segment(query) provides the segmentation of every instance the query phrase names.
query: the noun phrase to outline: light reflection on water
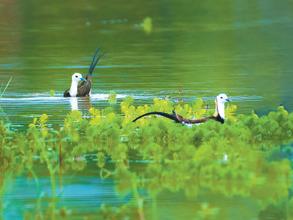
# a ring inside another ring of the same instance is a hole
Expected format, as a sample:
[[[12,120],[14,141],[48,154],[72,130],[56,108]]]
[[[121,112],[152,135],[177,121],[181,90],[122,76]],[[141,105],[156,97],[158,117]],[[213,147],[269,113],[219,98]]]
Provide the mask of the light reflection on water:
[[[199,213],[207,211],[205,214],[213,219],[215,215],[219,219],[235,220],[260,219],[260,220],[269,219],[283,219],[287,214],[283,212],[284,204],[277,204],[273,203],[267,206],[261,204],[267,204],[266,192],[262,195],[258,193],[258,198],[254,198],[253,195],[241,195],[241,189],[237,194],[237,187],[228,182],[219,181],[214,184],[225,184],[227,189],[223,191],[217,191],[217,185],[214,190],[208,190],[205,186],[198,183],[193,183],[199,186],[196,197],[185,196],[183,190],[178,191],[162,190],[156,198],[156,203],[157,209],[154,210],[152,204],[154,201],[150,193],[142,189],[138,192],[144,197],[144,214],[146,219],[168,219],[172,220],[181,219],[201,219]],[[106,179],[100,179],[98,169],[86,169],[81,172],[76,172],[57,177],[56,179],[56,193],[55,202],[56,208],[66,208],[70,219],[81,219],[85,216],[91,219],[104,219],[98,214],[99,210],[102,206],[107,205],[118,208],[117,210],[130,202],[134,199],[134,195],[130,192],[124,193],[118,193],[116,189],[117,182],[123,181],[130,185],[129,180],[125,179],[114,180],[110,178]],[[48,209],[52,197],[50,177],[44,176],[44,171],[37,180],[32,177],[20,176],[10,181],[4,192],[2,199],[5,211],[4,214],[4,219],[22,219],[25,214]],[[133,164],[134,167],[140,164]],[[218,188],[226,188],[222,186]],[[208,212],[207,208],[211,209]],[[213,214],[212,210],[216,211]],[[264,197],[262,202],[262,196]]]
[[[120,205],[126,202],[130,199],[129,196],[123,197],[119,196],[115,191],[115,186],[113,180],[107,179],[102,179],[92,176],[80,176],[76,175],[73,177],[68,176],[66,177],[62,177],[62,185],[58,185],[56,190],[57,198],[57,207],[70,207],[70,209],[74,209],[80,216],[88,213],[94,212],[103,204],[107,204]],[[18,177],[12,182],[6,190],[4,197],[5,215],[5,219],[21,219],[25,213],[36,211],[37,205],[36,200],[40,200],[42,204],[40,208],[44,209],[48,206],[49,200],[52,196],[50,178],[45,177],[41,177],[36,180],[34,178]]]

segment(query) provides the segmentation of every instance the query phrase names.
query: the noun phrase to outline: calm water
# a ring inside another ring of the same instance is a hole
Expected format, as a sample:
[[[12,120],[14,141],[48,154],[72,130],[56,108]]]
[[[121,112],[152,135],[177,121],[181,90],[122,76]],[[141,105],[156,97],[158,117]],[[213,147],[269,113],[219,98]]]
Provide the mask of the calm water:
[[[107,95],[112,91],[116,91],[119,100],[128,95],[132,95],[137,103],[149,103],[155,97],[169,96],[175,100],[183,97],[187,102],[201,96],[210,102],[220,91],[229,94],[241,113],[255,111],[260,114],[276,108],[280,104],[293,111],[293,64],[292,60],[293,52],[292,36],[293,32],[293,2],[288,0],[225,0],[218,4],[213,1],[170,0],[130,1],[97,1],[93,0],[81,1],[60,1],[28,0],[24,1],[12,0],[1,0],[0,5],[0,85],[4,86],[11,76],[13,80],[0,101],[0,117],[15,126],[23,128],[35,117],[43,113],[49,114],[51,125],[61,124],[66,114],[77,106],[86,114],[89,106],[102,107],[107,105]],[[69,207],[79,206],[79,210],[86,204],[96,209],[99,205],[99,199],[95,200],[102,191],[110,204],[123,203],[123,199],[117,197],[113,188],[114,182],[103,182],[96,178],[78,176],[64,183],[64,198],[60,201]],[[72,72],[86,73],[93,53],[98,46],[107,54],[96,69],[93,87],[93,95],[92,99],[66,99],[62,97],[63,91],[69,87]],[[31,209],[31,202],[37,194],[22,194],[22,190],[28,192],[34,189],[33,183],[20,176],[15,181],[15,187],[7,196],[7,219],[12,219],[10,215],[21,216],[22,211]],[[158,202],[167,210],[179,207],[187,209],[194,201],[190,201],[180,194],[167,194]],[[239,208],[230,209],[229,219],[233,219],[241,206],[242,200],[227,199],[214,195],[209,195],[208,201],[214,201],[214,196],[220,205],[228,207],[232,204]],[[256,219],[260,208],[250,205],[247,216],[243,215],[243,219]],[[153,26],[149,32],[142,24],[146,17],[151,17]],[[75,186],[80,190],[81,203],[73,203],[78,195],[70,195]],[[49,180],[45,178],[41,180],[45,191]],[[55,97],[50,97],[50,90],[55,90]],[[10,204],[21,204],[13,210]],[[160,219],[169,219],[165,216]]]
[[[61,97],[64,90],[69,87],[72,72],[86,73],[95,48],[100,47],[107,54],[96,69],[95,74],[93,94],[106,94],[114,90],[117,94],[142,96],[150,101],[153,96],[164,96],[192,98],[199,97],[214,98],[220,91],[231,95],[240,112],[249,112],[253,109],[261,113],[275,108],[281,104],[285,105],[289,110],[293,109],[292,99],[293,95],[292,58],[293,53],[291,39],[292,32],[292,2],[284,0],[280,1],[242,1],[226,0],[219,6],[210,1],[176,1],[120,2],[72,1],[68,3],[52,2],[43,6],[42,1],[30,0],[25,2],[17,1],[1,1],[0,6],[0,81],[3,85],[13,76],[13,80],[0,103],[2,110],[1,115],[6,115],[15,124],[27,124],[36,115],[43,113],[51,115],[52,120],[61,120],[70,108],[68,100],[48,98],[50,90],[54,90],[56,97]],[[145,17],[151,17],[153,25],[151,33],[146,33],[140,25]],[[98,98],[91,101],[97,106],[104,102]]]

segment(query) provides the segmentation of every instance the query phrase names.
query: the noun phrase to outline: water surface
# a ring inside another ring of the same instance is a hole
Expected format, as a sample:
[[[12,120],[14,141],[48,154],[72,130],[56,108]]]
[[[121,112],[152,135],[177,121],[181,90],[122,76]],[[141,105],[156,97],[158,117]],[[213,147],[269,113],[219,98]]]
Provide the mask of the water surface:
[[[106,94],[112,91],[127,95],[169,96],[174,97],[215,97],[219,92],[224,92],[235,98],[235,103],[239,106],[240,112],[249,112],[253,109],[257,112],[264,112],[275,108],[281,104],[291,110],[293,106],[292,101],[292,46],[290,37],[292,33],[292,3],[286,0],[280,1],[240,1],[225,0],[220,6],[210,1],[201,2],[187,1],[176,1],[120,2],[103,2],[89,1],[85,2],[73,1],[69,3],[52,2],[43,6],[42,1],[30,0],[25,2],[13,1],[1,2],[0,39],[0,81],[3,85],[13,76],[12,82],[4,95],[5,99],[13,96],[14,100],[1,99],[1,108],[14,124],[27,122],[26,117],[43,113],[51,114],[53,109],[48,106],[55,106],[53,120],[60,120],[67,112],[69,108],[68,101],[60,99],[57,106],[55,101],[49,98],[46,103],[39,100],[29,101],[20,99],[24,96],[33,98],[48,95],[50,90],[54,90],[57,97],[61,97],[63,91],[69,87],[72,73],[77,72],[86,73],[93,53],[99,46],[106,54],[95,72],[93,94]],[[152,19],[153,27],[150,33],[146,33],[141,25],[146,16]],[[32,104],[30,108],[22,108],[28,103]],[[100,105],[99,100],[94,100],[95,104]]]

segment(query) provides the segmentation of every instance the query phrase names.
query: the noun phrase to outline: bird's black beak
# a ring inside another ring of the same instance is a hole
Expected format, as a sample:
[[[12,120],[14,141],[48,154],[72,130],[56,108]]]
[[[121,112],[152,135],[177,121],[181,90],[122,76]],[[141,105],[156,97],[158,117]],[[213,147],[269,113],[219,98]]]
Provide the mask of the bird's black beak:
[[[227,102],[231,102],[231,101],[228,97],[226,100]]]
[[[82,77],[79,79],[82,81],[86,81],[86,79]]]

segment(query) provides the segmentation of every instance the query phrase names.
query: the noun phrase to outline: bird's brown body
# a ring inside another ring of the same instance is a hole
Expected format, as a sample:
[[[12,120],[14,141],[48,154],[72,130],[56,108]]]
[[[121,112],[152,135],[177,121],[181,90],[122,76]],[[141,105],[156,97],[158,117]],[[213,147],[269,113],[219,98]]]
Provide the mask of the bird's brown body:
[[[170,119],[178,123],[189,124],[198,124],[203,123],[209,120],[213,120],[217,121],[221,123],[224,123],[224,119],[220,117],[220,115],[219,114],[206,117],[198,119],[187,119],[178,114],[173,111],[173,114],[170,114],[162,112],[149,112],[138,117],[133,120],[133,122],[134,122],[143,117],[150,115],[159,115]]]
[[[90,95],[92,83],[92,76],[86,76],[86,81],[82,81],[78,84],[77,93],[76,97],[85,97]],[[67,89],[64,93],[64,97],[71,97],[70,92],[69,93],[70,89],[71,88]]]

